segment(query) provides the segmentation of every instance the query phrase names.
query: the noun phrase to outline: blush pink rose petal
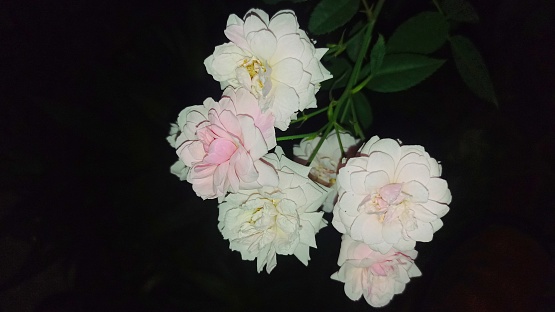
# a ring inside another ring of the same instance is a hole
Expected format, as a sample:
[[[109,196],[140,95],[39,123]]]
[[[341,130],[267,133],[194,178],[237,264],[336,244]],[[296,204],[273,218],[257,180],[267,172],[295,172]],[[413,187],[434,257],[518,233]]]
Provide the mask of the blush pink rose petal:
[[[400,252],[392,248],[388,253],[383,254],[374,250],[364,243],[353,240],[349,235],[343,235],[338,263],[340,270],[331,276],[332,279],[345,283],[344,288],[346,295],[352,300],[358,300],[363,295],[367,303],[374,307],[382,307],[388,304],[392,299],[395,294],[399,294],[403,292],[411,277],[421,276],[421,272],[413,262],[417,255],[417,251],[411,250]]]
[[[433,233],[443,226],[441,219],[448,211],[451,195],[446,181],[440,178],[441,172],[441,165],[420,146],[401,146],[397,141],[390,139],[380,139],[375,136],[359,149],[360,156],[349,159],[343,168],[339,170],[337,181],[339,191],[338,200],[334,208],[334,217],[332,223],[338,231],[349,235],[355,240],[364,242],[373,249],[385,254],[393,248],[400,250],[412,250],[416,241],[429,242],[433,237]]]
[[[178,116],[178,126],[181,132],[177,138],[175,144],[178,156],[185,166],[190,168],[187,175],[187,181],[191,183],[195,192],[204,199],[218,198],[220,201],[230,191],[236,192],[241,189],[251,189],[260,187],[264,185],[277,185],[277,174],[271,166],[260,160],[270,149],[276,146],[275,131],[273,125],[274,118],[269,112],[261,113],[257,100],[248,90],[228,88],[224,92],[221,100],[216,102],[209,97],[203,104],[185,108]]]
[[[207,72],[212,75],[215,80],[220,82],[222,88],[229,86],[246,88],[259,100],[263,111],[270,110],[275,116],[275,126],[283,131],[287,129],[292,119],[296,119],[297,112],[309,108],[316,107],[315,93],[319,90],[321,82],[332,77],[328,70],[324,68],[320,60],[328,49],[315,47],[304,31],[300,29],[295,13],[289,10],[278,11],[271,19],[264,11],[257,9],[250,9],[242,20],[234,14],[229,16],[226,28],[224,32],[230,42],[216,47],[213,54],[208,57],[204,62]]]

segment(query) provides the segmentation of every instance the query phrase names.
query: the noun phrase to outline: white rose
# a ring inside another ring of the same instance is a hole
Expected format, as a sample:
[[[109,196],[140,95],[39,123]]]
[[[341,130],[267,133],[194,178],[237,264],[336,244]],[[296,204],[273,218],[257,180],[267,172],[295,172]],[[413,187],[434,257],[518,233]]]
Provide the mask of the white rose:
[[[316,49],[304,31],[300,29],[296,16],[293,11],[287,10],[280,11],[271,18],[263,11],[258,9],[251,9],[246,14],[243,20],[233,14],[228,18],[225,34],[231,42],[216,47],[213,54],[204,61],[208,73],[212,75],[215,80],[220,82],[222,89],[230,85],[236,88],[243,86],[248,89],[259,99],[263,111],[270,110],[276,118],[274,126],[282,130],[287,129],[292,119],[296,119],[296,113],[305,109],[316,107],[315,93],[319,90],[319,83],[332,77],[328,70],[323,67],[320,60],[328,49],[322,48]]]
[[[339,191],[338,200],[334,208],[333,225],[338,231],[349,235],[355,240],[364,242],[372,248],[386,254],[392,247],[401,250],[412,250],[416,241],[429,242],[433,237],[433,233],[443,226],[440,218],[448,212],[451,195],[446,181],[440,178],[441,166],[420,146],[400,146],[398,142],[391,139],[380,139],[375,135],[359,150],[360,156],[349,159],[344,167],[340,168],[337,180]]]
[[[316,248],[315,234],[326,225],[326,221],[322,218],[323,212],[317,211],[326,197],[328,189],[318,185],[308,178],[309,168],[296,163],[286,158],[282,150],[278,145],[276,152],[265,156],[264,160],[273,166],[278,171],[279,183],[277,187],[264,187],[254,190],[243,190],[227,195],[224,200],[219,206],[219,228],[224,238],[230,240],[230,249],[239,251],[245,261],[257,259],[257,269],[259,273],[266,265],[266,270],[269,274],[277,264],[276,254],[285,255],[295,255],[303,264],[307,265],[309,260],[309,247]]]

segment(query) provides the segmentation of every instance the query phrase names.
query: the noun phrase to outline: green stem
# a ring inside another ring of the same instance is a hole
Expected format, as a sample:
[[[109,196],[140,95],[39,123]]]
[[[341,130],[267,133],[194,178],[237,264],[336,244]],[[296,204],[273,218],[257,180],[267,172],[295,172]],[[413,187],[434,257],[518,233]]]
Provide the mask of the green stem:
[[[363,132],[359,125],[358,120],[356,115],[356,111],[354,105],[351,105],[351,110],[353,121],[353,126],[357,135],[359,135],[362,140],[365,140],[365,137]]]
[[[296,139],[308,137],[319,133],[317,132],[311,132],[313,133],[309,133],[293,135],[278,137],[277,136],[276,141],[278,141],[295,140]]]
[[[346,46],[351,43],[351,41],[358,39],[357,36],[359,33],[363,32],[367,29],[368,25],[369,24],[365,24],[360,30],[345,42],[345,46]]]
[[[379,0],[376,5],[373,11],[367,12],[369,17],[369,22],[365,33],[363,39],[361,47],[354,66],[353,71],[347,86],[343,95],[341,96],[348,96],[348,93],[350,93],[353,86],[358,80],[363,61],[367,53],[370,43],[372,36],[373,29],[385,1],[386,0]]]
[[[347,106],[343,111],[342,115],[340,119],[340,123],[342,123],[344,122],[346,117],[349,110],[349,106],[353,106],[352,97],[349,97],[347,100]]]
[[[334,126],[337,138],[341,153],[342,157],[345,155],[345,151],[340,137],[340,125],[336,123],[334,123]]]
[[[373,75],[370,75],[363,81],[352,89],[351,92],[353,94],[357,93],[368,84],[368,83],[373,77]]]
[[[353,94],[353,87],[358,80],[363,61],[367,53],[370,43],[374,26],[377,20],[377,18],[383,6],[384,0],[379,0],[376,5],[373,12],[368,11],[372,9],[369,9],[366,4],[365,6],[367,9],[367,14],[369,17],[369,22],[365,33],[363,39],[361,47],[350,78],[348,83],[344,91],[339,100],[335,111],[335,115],[333,121],[337,121],[337,115],[341,109],[344,104],[348,102],[349,97]],[[358,89],[354,94],[359,91]]]
[[[339,113],[344,105],[348,104],[350,98],[353,93],[353,87],[358,80],[363,61],[367,53],[371,40],[374,26],[384,4],[385,0],[378,0],[375,6],[371,8],[363,1],[369,21],[367,26],[361,30],[364,31],[363,35],[362,44],[357,57],[351,76],[345,89],[338,101],[336,107],[334,108],[332,117],[329,121],[317,145],[308,160],[308,165],[312,162],[320,148],[332,129],[336,128]],[[355,93],[361,90],[360,89],[354,92]]]
[[[326,112],[329,108],[329,106],[331,106],[335,105],[335,102],[331,102],[330,105],[312,112],[308,114],[302,116],[295,120],[291,121],[290,125],[291,124],[297,123],[302,121],[303,122],[309,119],[310,118],[315,116],[321,113]]]
[[[307,165],[308,167],[315,157],[317,153],[321,147],[324,141],[327,137],[331,131],[331,130],[333,127],[333,123],[328,123],[325,130],[320,139],[317,145],[314,150],[311,154],[308,160],[308,161]]]

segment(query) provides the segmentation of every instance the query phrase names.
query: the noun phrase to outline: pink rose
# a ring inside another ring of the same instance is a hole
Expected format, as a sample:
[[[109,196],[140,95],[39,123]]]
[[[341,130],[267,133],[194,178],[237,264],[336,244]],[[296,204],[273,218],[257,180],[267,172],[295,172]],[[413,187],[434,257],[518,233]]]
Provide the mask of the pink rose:
[[[196,194],[204,199],[217,198],[221,201],[228,191],[236,192],[241,189],[254,189],[263,186],[276,186],[279,182],[274,168],[259,159],[276,145],[274,122],[274,117],[269,113],[261,113],[257,100],[249,91],[242,88],[235,91],[232,87],[225,89],[221,100],[217,102],[210,98],[206,99],[203,104],[185,108],[179,115],[178,123],[181,133],[176,141],[177,155],[190,169],[186,180],[191,183]]]
[[[340,253],[338,260],[338,265],[342,267],[330,277],[333,279],[345,283],[344,289],[347,296],[352,300],[358,300],[363,295],[365,299],[372,307],[382,307],[389,303],[395,294],[402,293],[411,277],[421,276],[421,272],[414,263],[418,251],[412,250],[400,252],[394,249],[392,249],[385,254],[373,250],[367,245],[361,242],[355,241],[348,235],[343,235]]]

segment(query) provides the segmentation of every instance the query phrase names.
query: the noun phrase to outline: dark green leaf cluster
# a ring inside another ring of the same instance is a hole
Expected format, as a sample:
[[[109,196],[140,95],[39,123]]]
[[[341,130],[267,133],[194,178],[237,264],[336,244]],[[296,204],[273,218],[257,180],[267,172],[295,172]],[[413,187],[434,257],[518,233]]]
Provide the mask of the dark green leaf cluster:
[[[330,105],[299,117],[299,121],[304,121],[317,114],[327,112],[328,123],[316,133],[325,137],[331,131],[348,131],[363,139],[373,120],[372,103],[372,92],[386,93],[401,92],[420,84],[436,72],[448,61],[445,57],[445,47],[448,42],[458,72],[470,90],[478,96],[497,105],[495,94],[486,66],[481,55],[469,39],[459,35],[451,35],[453,30],[460,22],[477,23],[478,18],[472,6],[464,0],[433,0],[436,11],[425,11],[411,17],[399,25],[388,39],[373,30],[385,0],[377,0],[373,2],[365,0],[321,0],[315,6],[310,18],[308,28],[312,35],[321,35],[334,32],[342,34],[338,42],[326,45],[329,49],[324,59],[327,67],[333,75],[333,80],[322,82],[321,89],[329,91]]]

